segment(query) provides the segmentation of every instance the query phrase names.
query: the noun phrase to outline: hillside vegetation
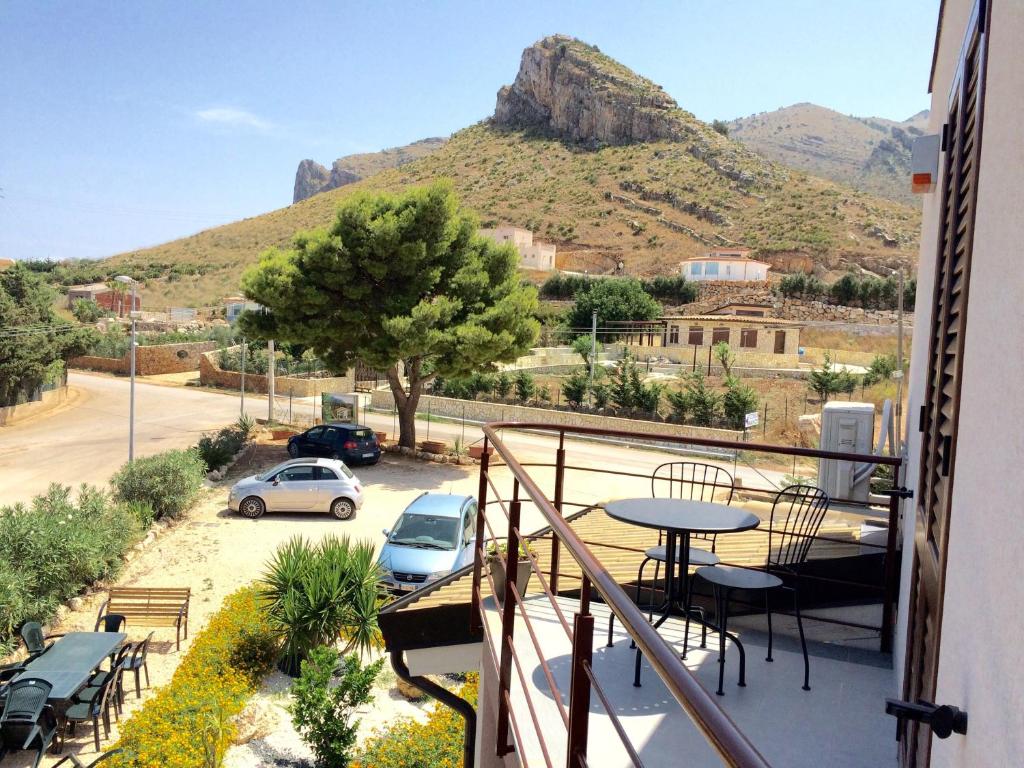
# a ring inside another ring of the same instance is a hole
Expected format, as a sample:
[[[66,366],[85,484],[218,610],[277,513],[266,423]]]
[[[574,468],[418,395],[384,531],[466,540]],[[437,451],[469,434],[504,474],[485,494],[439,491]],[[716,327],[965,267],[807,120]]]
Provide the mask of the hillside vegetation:
[[[778,165],[725,137],[677,106],[661,89],[593,48],[567,38],[553,37],[527,49],[517,82],[499,91],[498,110],[502,125],[491,119],[455,133],[445,145],[425,157],[275,211],[141,251],[113,257],[103,265],[117,271],[152,275],[154,263],[176,272],[146,281],[147,306],[209,303],[237,290],[241,272],[269,245],[286,246],[296,231],[327,225],[341,199],[364,190],[395,190],[448,177],[465,205],[477,212],[484,227],[504,222],[531,228],[540,239],[557,242],[559,268],[608,273],[621,258],[628,272],[642,276],[677,273],[679,262],[721,244],[743,243],[781,271],[811,270],[828,279],[851,269],[879,274],[916,259],[920,215],[914,209]],[[580,134],[572,109],[586,99],[601,117],[589,138]],[[571,139],[559,133],[569,124],[577,134]]]

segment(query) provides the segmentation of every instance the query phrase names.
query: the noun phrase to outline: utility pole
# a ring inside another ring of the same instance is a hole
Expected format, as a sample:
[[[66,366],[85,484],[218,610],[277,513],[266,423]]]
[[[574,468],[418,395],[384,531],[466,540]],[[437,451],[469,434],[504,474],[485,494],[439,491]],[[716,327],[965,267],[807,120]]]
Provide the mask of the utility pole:
[[[595,369],[597,353],[597,342],[596,338],[597,328],[597,310],[592,311],[591,351],[590,358],[589,387],[588,394],[589,392],[592,405],[592,393],[595,376]]]
[[[129,463],[133,461],[134,455],[134,429],[136,362],[137,328],[136,324],[139,314],[136,310],[136,287],[137,281],[127,275],[121,275],[113,278],[123,285],[130,284],[132,289],[131,298],[131,308],[129,312],[131,323],[130,354],[130,394],[129,417],[129,438],[128,455]],[[124,293],[124,288],[121,292],[121,310],[123,315]]]
[[[268,342],[268,376],[267,380],[268,398],[268,422],[272,422],[274,418],[275,392],[275,341],[271,338]]]
[[[244,416],[245,410],[245,378],[246,356],[246,342],[244,337],[241,338],[240,371],[241,376],[240,379],[240,414]]]

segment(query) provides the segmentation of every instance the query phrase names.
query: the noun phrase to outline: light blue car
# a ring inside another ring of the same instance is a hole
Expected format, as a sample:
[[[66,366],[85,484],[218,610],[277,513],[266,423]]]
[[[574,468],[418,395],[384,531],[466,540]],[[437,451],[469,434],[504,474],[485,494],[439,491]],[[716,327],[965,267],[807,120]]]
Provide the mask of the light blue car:
[[[386,541],[377,560],[383,571],[383,583],[388,589],[398,592],[411,592],[473,562],[476,531],[477,503],[473,497],[425,493],[410,504],[396,522],[392,530],[384,530]]]

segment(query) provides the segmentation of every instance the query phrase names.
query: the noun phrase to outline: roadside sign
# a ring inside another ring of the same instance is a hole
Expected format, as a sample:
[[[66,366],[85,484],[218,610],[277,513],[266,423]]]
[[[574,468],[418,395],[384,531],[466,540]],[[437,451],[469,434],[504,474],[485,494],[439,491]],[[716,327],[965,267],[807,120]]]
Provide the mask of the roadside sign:
[[[746,412],[744,420],[744,428],[748,429],[758,425],[759,423],[759,414],[758,410],[753,412],[747,413]]]

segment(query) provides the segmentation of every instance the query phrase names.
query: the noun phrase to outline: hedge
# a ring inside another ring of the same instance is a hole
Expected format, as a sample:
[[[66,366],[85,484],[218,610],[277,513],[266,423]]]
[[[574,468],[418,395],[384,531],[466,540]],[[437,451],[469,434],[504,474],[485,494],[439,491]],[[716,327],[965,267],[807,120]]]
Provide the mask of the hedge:
[[[115,491],[115,499],[126,502],[145,502],[151,505],[156,518],[168,517],[176,518],[191,506],[197,498],[206,474],[206,464],[195,448],[187,450],[171,450],[127,463],[110,479]]]
[[[265,621],[257,588],[251,585],[227,597],[219,610],[194,640],[167,686],[162,687],[121,726],[119,746],[126,751],[109,761],[111,768],[202,768],[219,764],[234,735],[235,727],[230,719],[242,710],[264,676],[270,672],[278,652],[274,639]]]
[[[352,764],[353,768],[461,768],[465,730],[465,723],[461,716],[447,706],[436,704],[424,722],[408,718],[401,718],[388,727],[376,730],[368,739],[360,755]],[[456,694],[476,707],[478,690],[478,675],[472,672]]]

